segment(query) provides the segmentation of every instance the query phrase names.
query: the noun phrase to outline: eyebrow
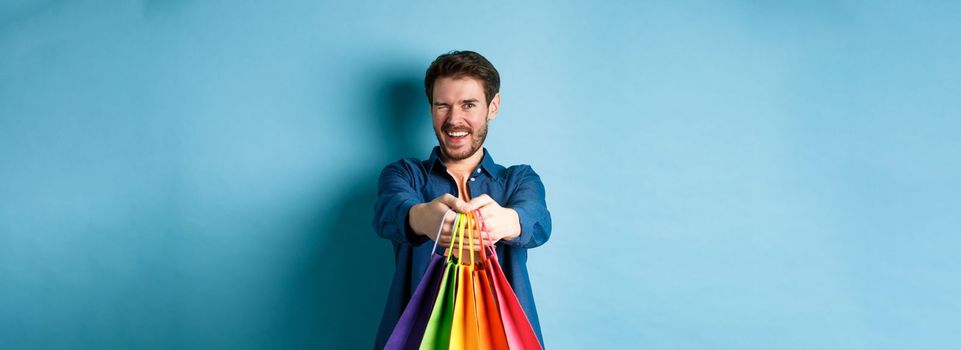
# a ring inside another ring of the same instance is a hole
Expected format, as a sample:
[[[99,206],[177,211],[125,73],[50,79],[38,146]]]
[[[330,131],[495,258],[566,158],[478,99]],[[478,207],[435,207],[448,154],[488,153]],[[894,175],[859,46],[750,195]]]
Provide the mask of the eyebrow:
[[[460,102],[461,104],[470,103],[479,103],[479,100],[475,98],[470,98],[472,99],[461,100]],[[443,106],[450,105],[449,103],[445,102],[438,102],[436,101],[432,104],[435,106]]]

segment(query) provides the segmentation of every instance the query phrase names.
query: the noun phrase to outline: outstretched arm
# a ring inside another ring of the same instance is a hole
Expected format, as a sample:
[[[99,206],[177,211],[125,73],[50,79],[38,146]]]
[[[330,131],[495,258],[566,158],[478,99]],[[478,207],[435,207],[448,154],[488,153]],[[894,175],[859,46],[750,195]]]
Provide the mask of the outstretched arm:
[[[454,215],[445,215],[448,209],[456,211],[465,211],[466,203],[450,194],[446,194],[438,197],[429,202],[424,202],[423,196],[412,186],[413,180],[410,171],[401,163],[395,163],[386,167],[382,172],[379,179],[378,194],[373,222],[373,226],[379,237],[402,243],[417,246],[424,243],[428,238],[435,240],[440,239],[438,244],[446,248],[449,243],[451,227],[454,219]],[[439,236],[437,230],[442,220],[446,220],[444,227]]]
[[[525,248],[532,248],[542,245],[550,238],[551,228],[551,218],[546,206],[545,190],[540,178],[528,165],[519,169],[520,183],[516,190],[511,194],[506,205],[502,206],[487,195],[482,195],[475,198],[468,203],[467,210],[480,210],[486,230],[494,242],[501,241],[507,245]]]

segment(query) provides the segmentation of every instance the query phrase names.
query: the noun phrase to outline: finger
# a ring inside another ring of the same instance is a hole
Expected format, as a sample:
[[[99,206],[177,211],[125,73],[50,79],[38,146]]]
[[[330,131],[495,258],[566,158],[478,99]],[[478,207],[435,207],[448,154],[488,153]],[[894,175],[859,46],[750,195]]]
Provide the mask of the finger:
[[[458,212],[463,213],[468,212],[467,207],[468,209],[467,203],[460,199],[448,193],[440,197],[441,201],[450,208]]]
[[[486,217],[484,217],[482,212],[481,211],[481,210],[476,209],[471,212],[475,214],[474,227],[475,228],[479,230],[483,228]]]
[[[493,219],[493,211],[489,206],[485,206],[478,209],[477,211],[480,216],[479,220],[478,221],[485,223],[485,224]]]
[[[468,204],[464,201],[459,198],[455,198],[453,201],[453,205],[451,207],[458,211],[462,213],[467,213],[471,211]]]
[[[494,238],[494,234],[489,230],[483,230],[479,232],[480,236],[481,237],[486,241],[492,240]]]
[[[474,219],[476,220],[472,220],[468,221],[468,225],[464,229],[471,230],[477,232],[479,231],[481,227],[479,219]]]
[[[466,243],[463,247],[458,246],[460,245],[455,245],[452,249],[455,253],[455,255],[461,251],[467,252],[469,251],[473,251],[477,252],[482,250],[485,246],[478,244],[480,243],[476,243],[472,246],[468,246]]]
[[[449,193],[445,193],[436,198],[435,201],[444,203],[448,203],[451,199],[455,199],[457,197],[455,197]]]
[[[448,193],[445,193],[434,200],[437,204],[443,206],[443,210],[451,209],[457,211],[459,210],[455,205],[457,198]]]
[[[461,239],[450,236],[447,236],[440,242],[444,243],[448,244],[446,245],[448,246],[459,243]]]
[[[477,239],[472,240],[466,239],[462,240],[459,238],[455,240],[450,240],[448,241],[449,245],[453,245],[454,247],[458,247],[463,246],[466,250],[469,246],[474,245],[480,245],[481,243],[479,239]]]
[[[467,204],[467,211],[472,211],[493,203],[496,204],[496,203],[488,194],[483,194],[479,196],[472,199]]]
[[[482,234],[484,238],[484,242],[488,244],[488,245],[493,244],[490,242],[496,242],[498,238],[497,237],[493,232],[489,231],[485,231],[480,234]]]
[[[496,221],[493,219],[481,213],[482,219],[478,220],[480,223],[479,222],[479,227],[481,231],[491,232],[495,230],[491,228],[496,226]]]
[[[500,207],[495,207],[490,205],[479,209],[480,216],[482,217],[482,223],[491,231],[495,231],[489,228],[496,227],[498,222],[501,217],[500,212],[501,211]]]
[[[499,237],[496,230],[494,230],[489,227],[485,230],[481,231],[481,236],[487,241],[497,240]]]
[[[459,237],[455,240],[447,240],[447,243],[451,243],[456,247],[463,245],[464,249],[468,249],[472,245],[476,246],[481,245],[481,241],[479,238],[469,239],[465,237],[462,241]],[[441,239],[440,243],[444,243],[445,241]]]

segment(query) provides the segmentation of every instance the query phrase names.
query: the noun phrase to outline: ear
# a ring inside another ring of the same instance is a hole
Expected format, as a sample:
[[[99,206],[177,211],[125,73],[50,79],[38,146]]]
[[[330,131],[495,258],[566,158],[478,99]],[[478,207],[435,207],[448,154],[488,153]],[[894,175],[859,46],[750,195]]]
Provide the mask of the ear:
[[[497,114],[499,110],[500,100],[500,95],[501,94],[497,93],[490,102],[489,107],[487,119],[489,121],[495,119]]]

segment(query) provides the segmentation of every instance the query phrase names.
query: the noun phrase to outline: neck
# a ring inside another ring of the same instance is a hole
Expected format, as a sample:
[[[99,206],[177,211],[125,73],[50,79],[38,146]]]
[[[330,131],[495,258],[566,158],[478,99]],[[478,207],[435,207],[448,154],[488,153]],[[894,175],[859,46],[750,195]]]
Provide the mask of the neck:
[[[461,160],[449,160],[445,155],[441,155],[444,159],[448,171],[455,175],[463,177],[468,175],[482,161],[484,152],[482,147],[477,152],[469,157]]]

